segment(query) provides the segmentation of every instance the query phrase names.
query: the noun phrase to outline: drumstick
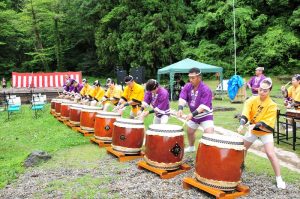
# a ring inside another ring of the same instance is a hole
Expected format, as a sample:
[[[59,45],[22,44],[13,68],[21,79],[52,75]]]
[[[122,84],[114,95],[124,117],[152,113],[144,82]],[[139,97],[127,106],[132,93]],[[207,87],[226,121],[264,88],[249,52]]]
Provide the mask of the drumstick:
[[[284,87],[288,86],[291,82],[290,80],[288,83],[284,85]]]
[[[186,118],[183,123],[182,128],[184,128],[184,127],[187,122]]]

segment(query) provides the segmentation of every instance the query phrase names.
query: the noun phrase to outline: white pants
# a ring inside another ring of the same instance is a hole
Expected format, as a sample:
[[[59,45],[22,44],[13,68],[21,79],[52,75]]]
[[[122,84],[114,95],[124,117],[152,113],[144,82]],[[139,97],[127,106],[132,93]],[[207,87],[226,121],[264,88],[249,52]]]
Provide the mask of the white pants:
[[[243,139],[247,141],[252,143],[256,141],[259,138],[263,144],[271,143],[274,142],[273,135],[272,133],[269,133],[265,135],[259,136],[254,135],[251,131],[246,131],[248,132],[244,135]]]
[[[214,128],[214,124],[213,120],[209,120],[201,122],[200,124],[196,123],[191,120],[190,119],[187,123],[187,126],[193,129],[198,129],[199,126],[201,125],[201,126],[204,130],[208,128]]]
[[[153,124],[167,124],[168,122],[169,116],[167,115],[162,115],[161,118],[158,117],[154,115],[153,122]]]

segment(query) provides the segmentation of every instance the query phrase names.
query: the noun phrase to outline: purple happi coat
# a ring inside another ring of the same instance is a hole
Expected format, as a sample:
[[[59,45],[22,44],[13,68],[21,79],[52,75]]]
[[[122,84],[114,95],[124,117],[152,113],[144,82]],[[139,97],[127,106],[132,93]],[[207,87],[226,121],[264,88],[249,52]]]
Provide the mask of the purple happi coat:
[[[182,89],[179,97],[187,102],[191,112],[195,111],[200,105],[205,111],[201,113],[200,113],[192,118],[192,121],[199,124],[199,123],[210,120],[213,120],[212,99],[212,92],[208,86],[201,81],[197,88],[195,92],[194,91],[193,86],[191,83],[187,83]]]
[[[156,117],[160,118],[163,115],[170,115],[169,98],[169,94],[167,90],[159,86],[157,91],[156,94],[152,94],[151,91],[147,91],[145,94],[143,104],[147,106],[151,104],[155,112],[156,116]]]

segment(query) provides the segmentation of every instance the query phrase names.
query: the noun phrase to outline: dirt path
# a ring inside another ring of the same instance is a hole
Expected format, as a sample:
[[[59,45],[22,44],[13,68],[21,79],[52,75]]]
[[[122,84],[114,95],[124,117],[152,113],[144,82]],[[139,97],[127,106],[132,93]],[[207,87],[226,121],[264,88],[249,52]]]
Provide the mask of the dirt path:
[[[14,182],[0,191],[0,198],[91,198],[214,198],[196,189],[186,190],[182,189],[182,178],[188,176],[193,176],[193,169],[170,180],[162,180],[156,175],[146,171],[137,169],[136,160],[128,163],[120,163],[114,158],[106,153],[104,149],[99,149],[96,145],[86,145],[75,147],[53,154],[53,159],[45,163],[38,167],[29,169]],[[278,191],[272,178],[264,175],[260,176],[245,172],[243,176],[243,182],[251,187],[251,194],[246,198],[297,198],[300,194],[299,186],[294,185],[288,185],[288,189],[283,191]],[[184,160],[194,168],[194,159],[187,156],[188,157]]]

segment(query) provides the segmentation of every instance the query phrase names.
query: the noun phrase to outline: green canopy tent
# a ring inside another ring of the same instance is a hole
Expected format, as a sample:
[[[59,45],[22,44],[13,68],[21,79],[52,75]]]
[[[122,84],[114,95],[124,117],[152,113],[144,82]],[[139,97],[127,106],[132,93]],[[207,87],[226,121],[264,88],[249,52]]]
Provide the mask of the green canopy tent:
[[[178,62],[165,67],[158,70],[157,77],[158,82],[160,82],[160,76],[163,74],[169,74],[170,81],[170,85],[173,85],[174,81],[174,75],[177,73],[188,73],[188,72],[190,69],[195,67],[200,69],[201,73],[219,73],[220,75],[221,86],[222,84],[223,86],[223,68],[221,67],[214,66],[207,64],[198,62],[194,60],[187,58]],[[171,100],[173,97],[173,86],[170,86],[171,94]]]

